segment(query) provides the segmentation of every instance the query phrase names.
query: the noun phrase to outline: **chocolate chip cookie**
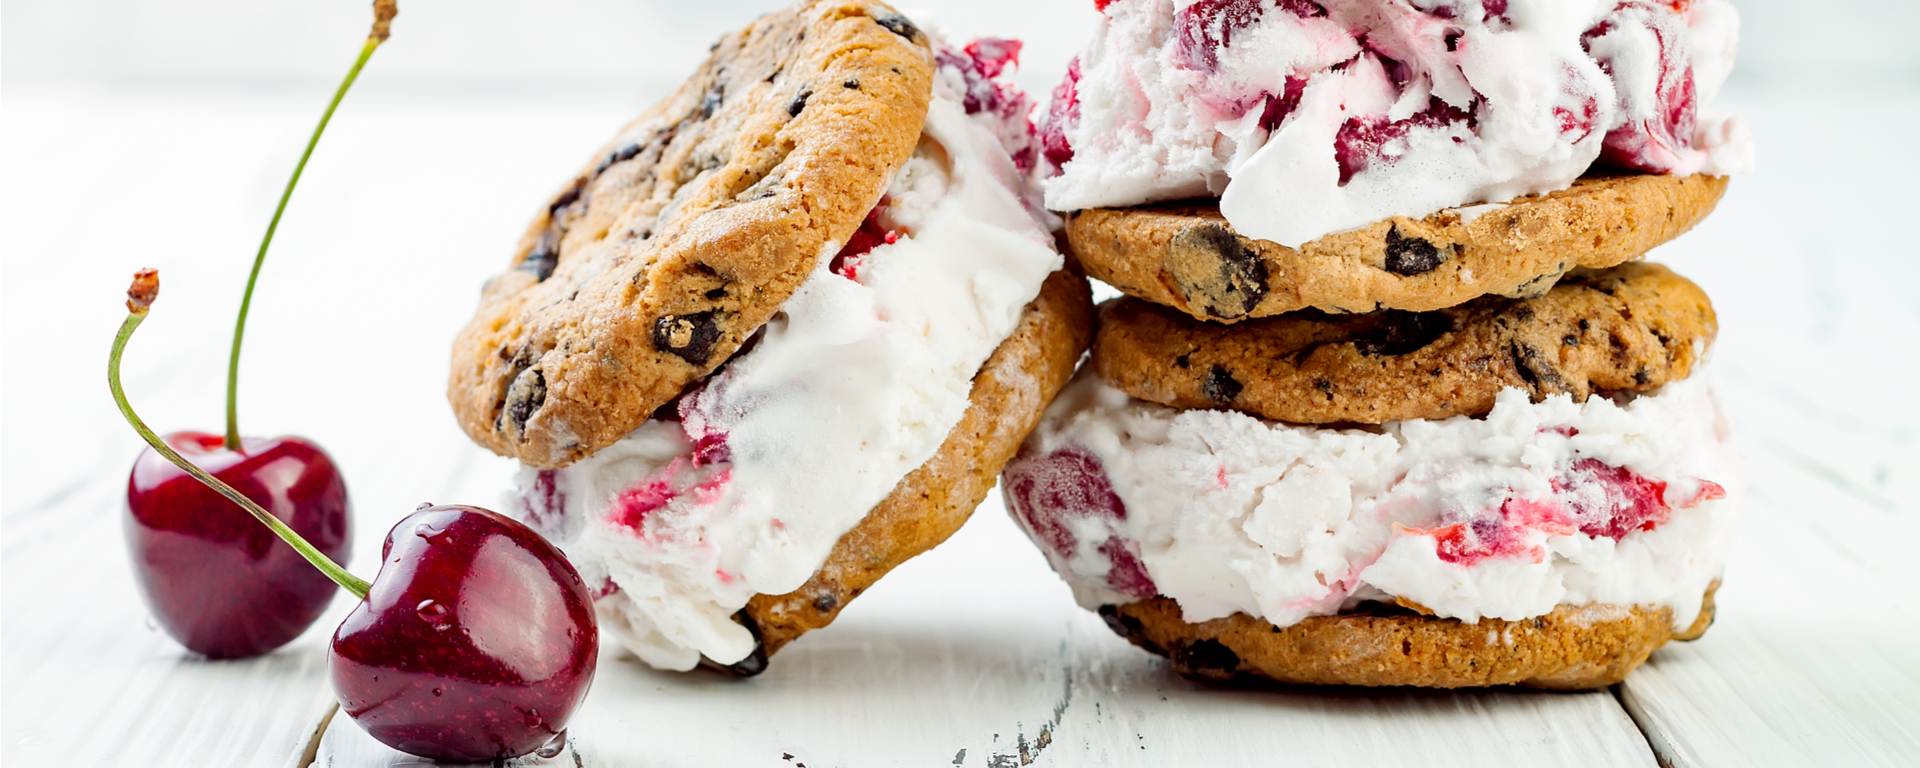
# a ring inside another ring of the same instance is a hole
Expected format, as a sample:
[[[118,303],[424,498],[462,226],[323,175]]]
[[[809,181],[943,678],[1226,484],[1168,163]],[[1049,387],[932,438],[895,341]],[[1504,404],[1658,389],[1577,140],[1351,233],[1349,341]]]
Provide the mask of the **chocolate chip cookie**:
[[[747,659],[723,668],[733,674],[750,675],[763,671],[769,656],[807,631],[828,625],[849,602],[897,565],[937,545],[957,531],[993,487],[1000,472],[1071,375],[1093,334],[1093,310],[1088,282],[1074,270],[1054,273],[1026,309],[1012,334],[991,355],[973,381],[968,409],[932,458],[901,480],[892,493],[835,544],[825,564],[805,585],[787,595],[756,595],[736,617],[759,637],[759,647]]]
[[[476,442],[535,467],[560,467],[618,440],[696,380],[720,366],[772,316],[822,259],[830,257],[854,232],[917,144],[929,102],[934,65],[927,39],[907,18],[876,0],[815,0],[770,14],[716,42],[709,59],[677,90],[630,124],[549,201],[522,239],[509,270],[486,284],[478,313],[456,340],[447,395],[463,428]]]
[[[1563,190],[1498,204],[1451,209],[1419,219],[1396,217],[1353,230],[1330,234],[1296,249],[1236,235],[1212,201],[1175,203],[1119,209],[1090,209],[1068,215],[1067,234],[1087,273],[1129,294],[1207,320],[1229,323],[1310,308],[1334,312],[1370,312],[1381,309],[1428,311],[1456,305],[1486,294],[1519,298],[1542,295],[1569,269],[1609,267],[1639,258],[1652,248],[1685,232],[1709,214],[1727,187],[1725,177],[1650,175],[1589,175]]]
[[[1183,621],[1178,603],[1164,596],[1130,604],[1101,606],[1100,613],[1113,631],[1147,651],[1169,658],[1175,671],[1186,677],[1219,680],[1254,679],[1286,683],[1382,686],[1460,687],[1506,685],[1565,690],[1596,689],[1618,683],[1668,639],[1697,639],[1712,621],[1712,596],[1716,581],[1694,626],[1675,634],[1669,607],[1608,605],[1560,606],[1545,615],[1517,621],[1481,619],[1477,624],[1428,616],[1394,606],[1367,604],[1365,610],[1307,619],[1283,628],[1241,613],[1200,623]]]
[[[1700,364],[1718,329],[1709,298],[1693,283],[1656,263],[1634,262],[1603,270],[1576,269],[1536,299],[1483,297],[1453,308],[1421,313],[1388,310],[1358,315],[1332,315],[1310,310],[1228,326],[1195,320],[1173,309],[1126,297],[1103,303],[1091,362],[1103,380],[1135,397],[1179,408],[1231,408],[1272,420],[1296,423],[1379,422],[1485,414],[1502,388],[1522,387],[1537,401],[1564,393],[1581,402],[1593,393],[1648,391],[1685,378]]]

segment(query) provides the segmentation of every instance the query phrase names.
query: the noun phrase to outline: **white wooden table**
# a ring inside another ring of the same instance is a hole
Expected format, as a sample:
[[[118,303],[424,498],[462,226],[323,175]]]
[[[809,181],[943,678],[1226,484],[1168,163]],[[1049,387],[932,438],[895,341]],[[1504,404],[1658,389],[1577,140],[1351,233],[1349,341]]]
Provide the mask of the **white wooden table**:
[[[1913,235],[1920,148],[1873,143],[1920,125],[1920,93],[1801,96],[1734,90],[1722,102],[1748,115],[1761,147],[1760,173],[1739,180],[1710,221],[1656,254],[1711,292],[1724,326],[1712,366],[1757,478],[1714,628],[1700,642],[1669,645],[1613,692],[1226,689],[1185,682],[1079,609],[993,498],[947,545],[904,566],[751,680],[658,672],[609,653],[571,730],[570,751],[541,765],[1203,765],[1917,765],[1920,750],[1920,413],[1912,391],[1920,376],[1920,237]],[[0,756],[9,767],[95,765],[373,766],[418,762],[380,746],[335,711],[325,679],[323,647],[347,599],[296,643],[257,661],[198,660],[150,626],[132,582],[119,530],[126,470],[140,445],[111,407],[101,375],[127,277],[136,266],[160,267],[165,290],[127,358],[129,392],[157,428],[219,430],[225,342],[252,245],[325,92],[315,89],[133,91],[13,87],[0,114],[1,391]],[[544,196],[648,94],[444,92],[375,87],[354,94],[309,170],[262,279],[242,381],[242,427],[250,434],[302,433],[328,447],[347,474],[358,518],[356,571],[368,577],[385,528],[421,501],[494,503],[512,466],[467,443],[441,400],[448,341]],[[1880,133],[1863,134],[1837,116],[1855,115]]]

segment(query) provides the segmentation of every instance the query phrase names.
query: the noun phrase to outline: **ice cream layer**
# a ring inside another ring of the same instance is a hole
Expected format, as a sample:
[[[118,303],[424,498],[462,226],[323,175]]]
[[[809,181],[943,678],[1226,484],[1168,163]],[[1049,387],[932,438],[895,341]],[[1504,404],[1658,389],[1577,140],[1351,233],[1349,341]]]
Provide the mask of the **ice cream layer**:
[[[1047,275],[1061,266],[1031,179],[1037,153],[1025,95],[994,79],[1014,59],[1019,43],[983,40],[961,50],[937,45],[939,69],[920,145],[853,238],[821,256],[816,270],[746,350],[678,400],[678,419],[656,417],[619,442],[562,470],[521,472],[508,507],[561,547],[597,591],[600,625],[652,666],[685,670],[705,656],[724,665],[751,654],[757,640],[731,617],[756,593],[783,594],[799,587],[822,566],[834,543],[937,449],[967,408],[971,378],[1009,333]]]
[[[1518,389],[1505,390],[1487,416],[1389,423],[1375,430],[1292,426],[1220,410],[1178,410],[1131,398],[1084,371],[1056,401],[1001,480],[1008,507],[1087,608],[1165,595],[1178,601],[1188,622],[1244,613],[1283,626],[1367,601],[1416,603],[1441,617],[1519,619],[1545,614],[1559,604],[1671,605],[1676,628],[1692,624],[1706,589],[1722,571],[1745,478],[1707,385],[1697,376],[1621,405],[1598,395],[1576,405],[1566,394],[1534,404]]]
[[[1160,200],[1218,195],[1223,214],[1240,234],[1291,246],[1392,216],[1422,217],[1442,209],[1562,189],[1595,163],[1654,173],[1726,175],[1747,170],[1753,154],[1743,122],[1705,109],[1732,67],[1739,18],[1723,0],[1109,0],[1091,41],[1054,94],[1042,131],[1045,156],[1058,173],[1044,183],[1047,205],[1056,210],[1125,206]]]

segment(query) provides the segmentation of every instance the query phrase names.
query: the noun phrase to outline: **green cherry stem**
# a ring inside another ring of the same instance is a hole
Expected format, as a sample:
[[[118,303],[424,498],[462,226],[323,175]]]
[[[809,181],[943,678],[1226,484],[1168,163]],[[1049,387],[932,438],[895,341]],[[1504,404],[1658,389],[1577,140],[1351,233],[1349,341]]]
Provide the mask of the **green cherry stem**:
[[[305,167],[337,107],[376,48],[389,37],[391,20],[397,15],[397,0],[375,0],[375,22],[362,50],[324,111],[284,190],[254,259],[237,317],[230,355],[226,394],[226,430],[223,443],[228,450],[241,451],[241,440],[237,423],[237,379],[243,337],[251,300],[267,252],[284,212]]]
[[[144,320],[158,292],[158,276],[156,270],[146,269],[136,273],[128,294],[129,315],[120,328],[113,344],[108,365],[108,382],[113,397],[124,417],[137,433],[159,454],[195,478],[243,508],[272,530],[312,564],[336,583],[362,600],[367,598],[370,585],[333,561],[279,519],[235,489],[181,456],[156,435],[135,413],[126,397],[121,383],[120,368],[125,346],[135,331]]]

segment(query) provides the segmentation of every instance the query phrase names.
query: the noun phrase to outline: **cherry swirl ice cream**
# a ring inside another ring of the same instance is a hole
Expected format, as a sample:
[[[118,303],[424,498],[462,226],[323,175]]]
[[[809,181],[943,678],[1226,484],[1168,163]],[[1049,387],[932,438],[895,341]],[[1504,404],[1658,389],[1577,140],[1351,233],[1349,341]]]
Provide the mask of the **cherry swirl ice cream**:
[[[685,671],[705,659],[727,666],[752,654],[758,640],[733,616],[756,594],[782,595],[799,587],[825,563],[833,546],[908,474],[931,457],[968,408],[970,384],[981,365],[1009,334],[1047,276],[1062,267],[1034,181],[1039,152],[1028,96],[1000,79],[1017,58],[1019,42],[987,39],[959,47],[934,40],[938,71],[920,145],[852,238],[820,256],[814,272],[740,354],[618,443],[562,469],[522,471],[507,506],[563,549],[596,591],[600,626],[651,666]]]
[[[1544,615],[1559,605],[1669,606],[1677,632],[1694,623],[1709,585],[1721,575],[1744,486],[1744,472],[1706,383],[1697,376],[1621,402],[1597,395],[1577,404],[1566,394],[1532,403],[1521,389],[1506,389],[1486,416],[1392,422],[1371,429],[1289,425],[1226,410],[1179,410],[1132,398],[1084,370],[1059,398],[1003,476],[1003,493],[1011,512],[1088,609],[1164,596],[1177,600],[1188,623],[1243,613],[1281,628],[1369,601],[1413,606],[1440,618],[1517,620]]]
[[[1219,196],[1221,211],[1239,234],[1291,247],[1391,216],[1422,217],[1440,210],[1562,189],[1593,167],[1664,174],[1732,174],[1749,169],[1753,150],[1739,118],[1706,108],[1733,66],[1738,16],[1726,0],[1095,0],[1102,14],[1090,42],[1054,93],[1042,126],[1042,150],[1052,176],[1044,182],[1046,205],[1055,210],[1116,207],[1187,197]]]

